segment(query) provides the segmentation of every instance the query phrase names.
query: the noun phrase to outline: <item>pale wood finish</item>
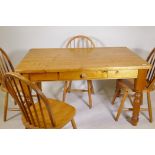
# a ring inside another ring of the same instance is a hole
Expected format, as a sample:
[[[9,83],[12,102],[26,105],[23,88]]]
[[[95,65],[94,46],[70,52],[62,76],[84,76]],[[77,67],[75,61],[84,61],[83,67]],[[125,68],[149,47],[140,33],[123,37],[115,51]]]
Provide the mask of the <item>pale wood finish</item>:
[[[95,44],[93,42],[89,37],[82,35],[77,35],[79,36],[75,36],[71,38],[68,42],[66,46],[66,48],[87,48],[85,49],[95,48]],[[86,74],[87,73],[78,73],[72,72],[74,73],[69,73],[69,75],[65,73],[61,73],[60,76],[65,79],[65,78],[67,79],[71,78],[72,80],[71,75],[74,75],[74,79],[78,79],[76,80],[83,79],[88,79],[88,76],[91,80],[93,76],[94,77],[97,77],[94,74],[94,72],[90,73],[90,72]],[[88,88],[89,89],[85,90],[76,89],[76,91],[87,92],[88,92],[89,102],[89,108],[92,108],[92,101],[91,94],[95,92],[94,91],[92,81],[89,80],[88,82],[87,80]],[[73,81],[69,81],[69,84],[65,83],[63,94],[63,101],[65,101],[66,93],[69,93],[74,91],[75,93],[75,89],[73,89],[71,88],[72,82]],[[67,84],[68,86],[69,85],[67,89],[66,88]],[[76,74],[76,78],[75,76]]]
[[[138,78],[134,80],[135,95],[133,105],[133,114],[131,120],[131,121],[135,123],[132,124],[136,125],[138,121],[139,118],[137,117],[140,115],[138,115],[140,111],[140,107],[142,98],[142,94],[143,90],[145,87],[146,82],[145,82],[146,80],[147,70],[141,70],[141,68],[138,72]]]
[[[138,84],[138,87],[136,84],[137,81],[134,82],[134,80],[117,80],[116,85],[116,91],[113,98],[112,103],[113,105],[114,103],[118,93],[122,90],[125,90],[125,92],[123,96],[123,98],[119,107],[116,117],[116,121],[117,121],[119,117],[123,109],[124,111],[124,106],[125,100],[127,96],[129,97],[130,101],[132,104],[132,106],[134,106],[133,102],[130,96],[129,95],[129,91],[136,92],[135,94],[135,98],[136,102],[138,102],[137,106],[139,107],[135,108],[140,111],[148,111],[149,115],[149,121],[152,122],[152,107],[151,103],[150,92],[155,90],[155,49],[153,49],[149,55],[146,61],[152,65],[151,69],[148,70],[148,72],[143,73],[143,71],[140,71],[139,75],[140,77],[139,79],[145,78],[145,82],[141,83],[141,81],[140,79],[139,82],[142,85]],[[140,108],[140,102],[142,106],[143,100],[143,93],[146,92],[147,94],[147,98],[148,108]],[[137,92],[136,90],[138,89],[144,89],[142,90],[144,91],[142,92]],[[132,108],[125,108],[125,110],[130,110],[130,111],[134,109]],[[136,88],[139,87],[141,88]],[[136,116],[135,118],[137,118]],[[147,76],[144,76],[145,75]]]
[[[80,79],[79,77],[85,80],[100,79],[100,80],[105,79],[120,79],[133,78],[137,79],[135,85],[136,90],[137,94],[140,94],[145,84],[145,76],[147,71],[151,66],[144,60],[135,54],[129,49],[125,47],[107,47],[103,48],[62,48],[56,49],[58,48],[42,49],[31,49],[18,66],[17,65],[16,71],[22,74],[26,77],[32,81],[45,81],[60,80],[71,80]],[[138,121],[140,102],[136,100],[132,103],[134,104],[133,112],[133,116],[131,122],[134,125],[136,125]],[[55,76],[51,76],[51,72],[53,75]],[[138,98],[139,100],[139,95]],[[65,75],[65,79],[64,78]]]
[[[13,111],[16,109],[12,108],[8,108],[8,101],[9,95],[7,89],[6,90],[5,86],[3,82],[3,79],[6,73],[10,72],[14,72],[15,71],[11,61],[5,51],[1,48],[0,49],[0,90],[4,92],[5,93],[4,102],[4,113],[3,120],[6,121],[7,119],[7,113],[8,109],[9,111]]]
[[[95,79],[100,79],[107,78],[108,76],[108,75],[107,71],[71,71],[67,72],[62,72],[59,74],[59,78],[63,80],[71,80],[69,79],[73,80],[71,79],[80,80]]]
[[[103,48],[94,48],[90,49],[82,48],[74,48],[76,49],[65,48],[35,49],[31,49],[21,62],[16,68],[16,71],[23,74],[23,73],[34,74],[38,74],[40,73],[41,74],[36,76],[40,77],[43,72],[45,76],[46,73],[47,77],[49,73],[62,73],[72,71],[96,71],[113,71],[128,70],[130,73],[130,70],[147,69],[151,68],[149,64],[126,47],[105,47]],[[54,79],[52,75],[52,80],[57,80],[59,79],[56,75],[55,79]],[[43,78],[39,80],[44,80],[44,76]],[[110,76],[107,78],[111,78]],[[36,81],[36,79],[33,80]],[[31,79],[31,74],[30,77]],[[33,74],[32,77],[34,76]]]
[[[28,80],[19,74],[17,73],[7,73],[4,77],[4,81],[7,89],[8,91],[15,100],[18,105],[19,106],[22,113],[22,120],[25,127],[26,128],[60,128],[64,127],[67,123],[71,121],[73,128],[77,128],[75,122],[73,118],[75,114],[76,111],[74,107],[66,103],[62,102],[52,99],[47,99],[40,89],[39,89],[37,85],[32,83]],[[31,91],[35,94],[36,98],[33,98]]]

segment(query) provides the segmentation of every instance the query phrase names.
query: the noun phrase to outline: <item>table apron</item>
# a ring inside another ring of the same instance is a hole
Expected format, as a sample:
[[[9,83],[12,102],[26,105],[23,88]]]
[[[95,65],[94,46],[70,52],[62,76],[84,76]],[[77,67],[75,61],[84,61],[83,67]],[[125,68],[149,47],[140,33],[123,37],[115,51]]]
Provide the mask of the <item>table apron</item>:
[[[100,71],[74,71],[58,72],[46,73],[48,72],[40,73],[27,73],[21,74],[26,77],[31,81],[55,81],[72,80],[96,80],[113,79],[120,79],[133,78],[137,78],[138,74],[138,70],[134,69],[132,70],[116,70]]]

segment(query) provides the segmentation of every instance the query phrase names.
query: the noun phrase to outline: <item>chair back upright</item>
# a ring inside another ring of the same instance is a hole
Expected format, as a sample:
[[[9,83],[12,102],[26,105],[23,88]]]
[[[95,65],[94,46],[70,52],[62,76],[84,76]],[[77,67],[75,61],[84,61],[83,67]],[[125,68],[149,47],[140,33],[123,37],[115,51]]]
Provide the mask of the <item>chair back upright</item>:
[[[0,85],[1,83],[4,88],[3,81],[4,75],[9,72],[14,72],[15,71],[10,59],[9,58],[5,51],[1,48],[0,49]]]
[[[51,128],[55,126],[55,123],[51,108],[48,100],[37,86],[19,74],[17,73],[6,73],[4,77],[4,83],[8,91],[18,105],[25,119],[27,124],[32,128],[47,128],[47,119],[50,120],[51,126]],[[32,94],[33,93],[36,97],[33,97]],[[47,117],[48,115],[48,119]]]
[[[95,44],[94,43],[89,37],[82,35],[78,35],[73,37],[67,42],[66,48],[95,48]]]
[[[154,48],[149,55],[147,59],[147,61],[150,65],[151,63],[151,67],[152,66],[150,70],[148,70],[147,77],[146,79],[148,84],[147,87],[149,88],[153,88],[155,83],[155,48]]]

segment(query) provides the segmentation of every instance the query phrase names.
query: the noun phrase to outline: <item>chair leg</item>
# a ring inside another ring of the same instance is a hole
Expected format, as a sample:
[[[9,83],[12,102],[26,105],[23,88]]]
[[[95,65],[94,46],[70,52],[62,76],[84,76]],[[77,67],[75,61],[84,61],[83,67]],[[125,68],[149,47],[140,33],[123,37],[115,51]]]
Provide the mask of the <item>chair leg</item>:
[[[67,89],[67,92],[70,93],[71,91],[71,89],[72,81],[69,81],[69,85]]]
[[[91,89],[91,93],[94,94],[94,89],[92,80],[90,80]]]
[[[128,91],[126,90],[123,97],[121,101],[121,103],[118,109],[117,114],[115,119],[117,122],[122,111],[124,106],[125,100],[126,99],[128,95]]]
[[[122,79],[118,79],[116,82],[116,91],[119,87],[119,81],[123,80]],[[119,89],[117,96],[118,97],[120,97],[121,89]]]
[[[88,92],[89,104],[89,108],[91,109],[92,108],[92,104],[91,91],[91,87],[90,80],[87,81],[88,87]]]
[[[143,105],[143,91],[141,94],[141,105]]]
[[[114,95],[111,103],[112,103],[113,106],[115,102],[115,99],[119,96],[120,92],[120,88],[117,87],[115,91],[115,94]]]
[[[7,120],[7,116],[8,106],[8,95],[9,95],[7,91],[5,95],[4,108],[4,115],[3,120],[6,121]]]
[[[129,100],[133,108],[133,103],[132,99],[130,95],[128,95]]]
[[[66,98],[67,92],[68,81],[65,81],[64,89],[63,94],[63,101],[64,103]]]
[[[73,129],[77,129],[77,127],[74,119],[72,119],[71,122]]]
[[[111,103],[112,103],[113,106],[116,98],[117,97],[119,97],[120,96],[121,90],[119,86],[119,84],[118,84],[120,79],[116,80],[116,87],[115,94],[114,95]]]
[[[151,123],[153,119],[152,118],[152,108],[150,95],[150,91],[147,91],[147,95],[148,107],[149,117]]]

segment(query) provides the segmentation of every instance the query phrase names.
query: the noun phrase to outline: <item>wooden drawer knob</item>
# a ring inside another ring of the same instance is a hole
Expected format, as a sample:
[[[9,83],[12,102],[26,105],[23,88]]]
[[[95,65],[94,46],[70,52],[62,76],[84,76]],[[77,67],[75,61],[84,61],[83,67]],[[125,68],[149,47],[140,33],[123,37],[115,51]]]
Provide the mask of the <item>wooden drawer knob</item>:
[[[107,72],[106,70],[104,70],[100,72],[104,73],[108,73]]]
[[[80,76],[80,78],[86,78],[88,76],[84,73],[83,72]]]

